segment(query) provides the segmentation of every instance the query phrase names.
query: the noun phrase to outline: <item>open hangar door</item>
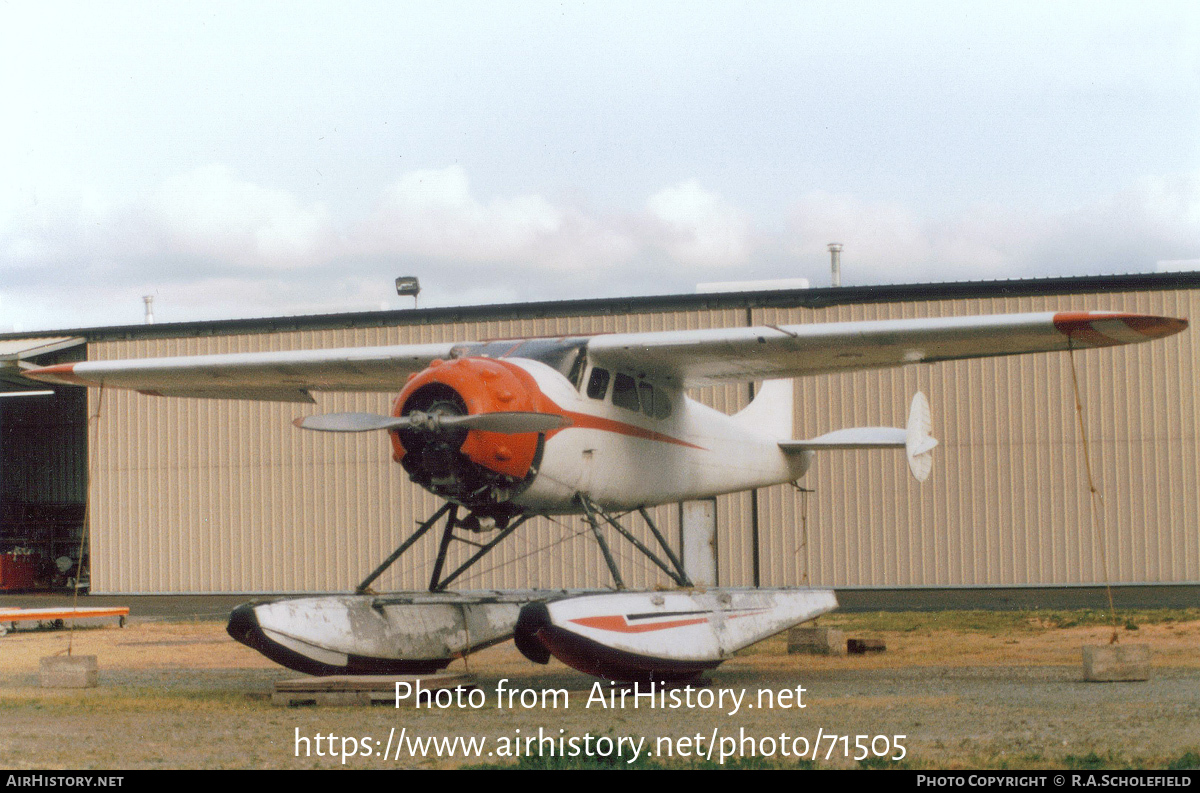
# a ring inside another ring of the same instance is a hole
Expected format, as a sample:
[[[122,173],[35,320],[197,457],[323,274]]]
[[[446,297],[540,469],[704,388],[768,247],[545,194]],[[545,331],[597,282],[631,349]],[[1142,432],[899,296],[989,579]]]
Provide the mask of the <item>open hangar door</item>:
[[[32,365],[45,365],[83,360],[87,351],[81,337],[0,339],[0,591],[59,589],[72,586],[81,569],[86,582],[88,563],[86,547],[81,550],[87,486],[87,391],[79,388],[50,388],[22,377],[21,370]]]

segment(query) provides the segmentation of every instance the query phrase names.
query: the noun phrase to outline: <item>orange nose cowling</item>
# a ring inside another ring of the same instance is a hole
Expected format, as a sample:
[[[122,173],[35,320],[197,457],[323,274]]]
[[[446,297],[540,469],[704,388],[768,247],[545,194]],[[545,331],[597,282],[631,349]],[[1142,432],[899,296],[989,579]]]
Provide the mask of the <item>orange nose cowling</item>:
[[[557,406],[543,395],[532,376],[522,368],[508,361],[486,358],[463,358],[450,361],[435,360],[423,371],[411,377],[392,405],[392,415],[402,417],[407,399],[419,389],[432,383],[440,383],[453,389],[462,399],[471,415],[494,412],[520,411],[561,413]],[[490,470],[520,479],[528,474],[537,452],[537,433],[528,433],[512,435],[471,430],[459,450],[473,462]],[[405,453],[398,431],[390,433],[393,450],[393,460],[400,462]]]

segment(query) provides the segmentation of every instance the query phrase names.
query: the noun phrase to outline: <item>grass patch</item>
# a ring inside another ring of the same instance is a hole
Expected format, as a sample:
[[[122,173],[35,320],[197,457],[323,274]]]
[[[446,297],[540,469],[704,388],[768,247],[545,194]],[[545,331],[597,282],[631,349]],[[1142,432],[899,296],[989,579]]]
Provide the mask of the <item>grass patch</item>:
[[[1051,610],[1050,609],[1003,611],[883,612],[837,613],[821,616],[819,625],[847,630],[887,632],[932,632],[942,630],[992,634],[1020,632],[1029,633],[1078,627],[1106,627],[1113,623],[1108,609]],[[1183,609],[1117,610],[1118,619],[1126,631],[1136,631],[1140,626],[1200,620],[1200,607]]]
[[[598,757],[524,757],[515,763],[493,763],[467,766],[463,769],[500,770],[801,770],[820,769],[820,765],[812,760],[786,761],[776,759],[749,757],[729,759],[723,765],[714,761],[662,762],[644,756],[632,764],[616,756],[608,758]],[[1129,758],[1110,750],[1102,755],[1093,751],[1083,755],[1069,754],[1057,759],[1048,758],[1039,753],[975,757],[968,759],[966,768],[1008,770],[1019,769],[1057,769],[1082,771],[1103,770],[1168,770],[1175,771],[1200,769],[1200,751],[1189,751],[1172,760]],[[915,768],[954,768],[955,764],[943,766],[905,760],[898,761],[871,757],[856,763],[855,768],[866,770],[911,770]]]
[[[241,710],[250,705],[265,705],[269,703],[269,696],[255,692],[213,690],[187,690],[167,692],[157,689],[127,688],[80,690],[50,690],[31,688],[23,692],[0,695],[0,711],[30,710],[55,715],[105,714],[118,712],[135,713],[219,713]]]
[[[663,763],[643,756],[631,763],[620,757],[550,757],[529,756],[520,758],[516,763],[491,763],[462,766],[461,770],[808,770],[818,768],[817,764],[811,760],[783,761],[752,757],[733,758],[721,763],[714,761],[669,762]],[[900,765],[889,765],[884,767],[905,767]]]
[[[905,770],[911,767],[907,761],[903,760],[892,760],[887,758],[875,757],[869,757],[857,762],[857,768],[868,770]]]
[[[1126,770],[1141,766],[1118,756],[1111,750],[1104,755],[1099,755],[1094,751],[1082,756],[1066,755],[1061,759],[1064,767],[1071,770]]]
[[[1200,769],[1200,753],[1193,751],[1188,751],[1183,755],[1165,765],[1165,770],[1193,770]]]

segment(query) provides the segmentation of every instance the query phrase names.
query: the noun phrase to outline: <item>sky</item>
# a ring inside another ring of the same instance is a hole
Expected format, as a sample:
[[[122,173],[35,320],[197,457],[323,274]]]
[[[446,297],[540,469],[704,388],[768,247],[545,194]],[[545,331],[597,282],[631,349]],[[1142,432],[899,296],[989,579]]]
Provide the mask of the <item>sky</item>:
[[[0,332],[140,323],[148,294],[159,322],[406,308],[414,301],[395,295],[395,276],[419,276],[421,307],[692,292],[698,282],[804,277],[817,287],[829,284],[828,242],[842,242],[842,283],[860,285],[1200,269],[1200,5],[1193,2],[658,2],[105,2],[0,2]]]

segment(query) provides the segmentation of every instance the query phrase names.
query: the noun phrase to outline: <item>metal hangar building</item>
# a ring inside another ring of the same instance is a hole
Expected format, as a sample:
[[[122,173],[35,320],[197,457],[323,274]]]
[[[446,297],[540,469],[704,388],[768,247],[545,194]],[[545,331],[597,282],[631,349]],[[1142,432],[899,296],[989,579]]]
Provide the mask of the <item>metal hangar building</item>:
[[[902,425],[914,390],[929,395],[939,447],[930,481],[918,486],[900,456],[891,451],[824,452],[801,483],[717,499],[718,582],[723,586],[818,586],[859,591],[1077,587],[1112,583],[1160,588],[1200,584],[1199,345],[1195,329],[1154,343],[1081,352],[1075,355],[1103,514],[1094,523],[1067,353],[969,360],[797,380],[796,437],[811,437],[850,425]],[[290,421],[308,410],[295,404],[151,397],[129,392],[60,388],[39,396],[0,398],[0,583],[25,560],[29,587],[63,585],[62,557],[77,561],[85,498],[90,529],[85,552],[93,594],[348,592],[439,505],[390,462],[388,442],[377,435],[332,436],[295,430]],[[99,328],[0,336],[0,391],[46,390],[20,377],[21,367],[71,361],[597,333],[1064,310],[1111,310],[1200,318],[1200,273],[1153,274],[624,298]],[[524,526],[455,585],[460,589],[602,587],[610,584],[606,565],[582,521],[539,519]],[[424,589],[438,542],[433,531],[375,585],[379,590]],[[389,395],[317,393],[319,410],[387,412]],[[665,576],[616,540],[627,584],[640,588],[669,583]],[[749,402],[750,388],[732,385],[696,391],[699,399],[730,413]],[[679,507],[657,507],[658,524],[678,540]],[[472,549],[456,543],[447,564],[461,563]]]

